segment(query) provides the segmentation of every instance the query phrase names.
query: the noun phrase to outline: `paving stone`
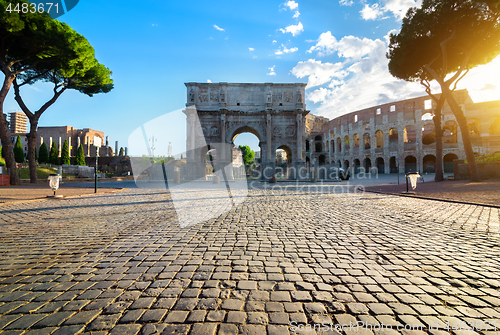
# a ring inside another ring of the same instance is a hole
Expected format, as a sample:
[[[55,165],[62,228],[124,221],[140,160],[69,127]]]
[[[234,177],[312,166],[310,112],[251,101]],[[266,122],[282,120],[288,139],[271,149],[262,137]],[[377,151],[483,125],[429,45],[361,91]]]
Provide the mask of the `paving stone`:
[[[120,314],[112,314],[110,315],[100,315],[87,326],[87,330],[93,331],[108,330],[112,329],[113,327],[117,322],[120,317]]]
[[[226,322],[231,323],[233,323],[242,324],[246,322],[246,313],[244,312],[232,311],[230,311],[227,313]]]
[[[182,335],[186,335],[188,334],[190,329],[190,325],[182,325],[174,324],[170,324],[165,327],[162,334],[169,334]]]
[[[37,328],[54,327],[59,326],[67,319],[72,316],[76,312],[58,312],[48,315],[36,323],[33,327]]]
[[[63,325],[74,325],[85,324],[89,323],[98,316],[101,312],[100,310],[95,310],[91,311],[84,311],[78,312],[72,316],[63,323]]]
[[[221,322],[224,320],[226,312],[224,311],[208,311],[208,313],[206,317],[206,321],[211,322]]]
[[[234,335],[238,334],[238,328],[236,325],[230,324],[221,324],[219,327],[218,335]]]
[[[118,325],[113,328],[110,332],[109,334],[112,335],[134,335],[138,334],[141,328],[141,325],[133,324],[129,324],[127,325]]]
[[[247,323],[252,324],[266,324],[269,322],[267,314],[262,312],[248,312],[247,315]]]
[[[169,311],[164,321],[166,323],[183,323],[186,319],[189,313],[188,311]]]

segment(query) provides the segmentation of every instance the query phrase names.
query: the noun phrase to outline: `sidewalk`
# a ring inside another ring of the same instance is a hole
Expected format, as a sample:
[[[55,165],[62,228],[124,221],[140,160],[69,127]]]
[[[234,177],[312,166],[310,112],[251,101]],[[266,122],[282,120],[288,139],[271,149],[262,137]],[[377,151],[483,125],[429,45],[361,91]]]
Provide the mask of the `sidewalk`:
[[[410,196],[423,198],[438,199],[450,201],[467,203],[500,207],[500,179],[489,179],[479,182],[471,182],[467,180],[457,180],[459,181],[448,180],[441,182],[434,182],[433,180],[417,183],[417,188],[413,191],[416,193]],[[404,178],[399,185],[382,185],[365,187],[366,191],[370,191],[393,194],[400,194],[406,191],[406,183]],[[410,185],[408,190],[412,191]]]
[[[19,186],[0,186],[0,205],[8,203],[47,199],[47,196],[53,195],[53,191],[48,187],[48,183],[42,184],[22,184]],[[56,193],[65,197],[75,197],[94,194],[94,188],[75,187],[70,183],[62,183]],[[98,188],[97,192],[98,194],[119,192],[122,189],[116,188]]]

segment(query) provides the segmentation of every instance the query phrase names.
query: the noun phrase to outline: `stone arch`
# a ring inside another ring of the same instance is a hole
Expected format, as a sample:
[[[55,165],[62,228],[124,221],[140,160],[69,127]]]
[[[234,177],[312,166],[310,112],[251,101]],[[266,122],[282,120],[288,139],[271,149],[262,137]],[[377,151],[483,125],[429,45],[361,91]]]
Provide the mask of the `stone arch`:
[[[434,116],[432,112],[424,112],[426,113],[422,114],[421,120],[425,122],[430,121],[434,120],[433,119],[433,115]]]
[[[435,173],[435,169],[436,159],[435,155],[433,155],[429,154],[429,155],[424,156],[422,162],[423,160],[423,172],[426,173]]]
[[[349,160],[344,160],[343,167],[343,168],[346,172],[349,168],[349,164],[350,166]]]
[[[346,152],[349,151],[350,147],[350,140],[348,135],[347,134],[344,138],[344,149]]]
[[[395,147],[397,148],[399,139],[398,132],[396,128],[391,128],[389,131],[389,145],[391,149]]]
[[[405,157],[405,173],[413,172],[417,172],[417,161],[415,157],[411,155],[409,155]]]
[[[397,165],[397,161],[395,156],[391,156],[389,162],[390,173],[399,173],[399,169]]]
[[[369,173],[371,169],[372,165],[371,160],[370,158],[365,158],[363,163],[363,167],[364,167],[366,173]]]
[[[360,170],[360,165],[361,167],[360,160],[358,159],[354,159],[353,163],[353,167],[354,173],[358,173]]]
[[[431,145],[435,143],[436,141],[436,136],[435,127],[433,123],[427,123],[423,125],[422,130],[422,144],[425,145]]]
[[[322,143],[320,142],[316,142],[315,145],[315,151],[316,153],[320,153],[323,152],[322,147]]]
[[[306,140],[306,144],[305,142],[306,146],[306,152],[309,152],[310,150],[310,144],[309,140]]]
[[[456,154],[452,153],[447,153],[443,158],[443,162],[444,172],[447,173],[453,173],[454,171],[454,167],[453,160],[458,159],[458,157]]]
[[[331,147],[330,145],[331,151],[331,153],[335,153],[335,142],[332,138],[331,143]]]
[[[355,148],[359,148],[360,144],[360,141],[359,134],[355,133],[353,136],[353,147]]]
[[[337,152],[340,153],[342,152],[342,142],[340,137],[337,137]]]
[[[378,172],[380,174],[384,174],[385,172],[385,163],[383,158],[382,157],[378,157],[376,160],[375,164]]]
[[[443,131],[443,143],[457,143],[457,135],[458,129],[456,121],[452,120],[449,120],[444,122],[442,127]],[[478,135],[471,134],[471,141],[473,141],[478,138]],[[477,126],[475,129],[476,129],[477,132]]]
[[[325,165],[326,163],[326,156],[322,154],[322,155],[319,156],[318,160],[318,164],[321,165]]]
[[[382,148],[384,147],[384,143],[383,132],[381,130],[377,130],[375,133],[375,148]]]
[[[364,124],[363,122],[362,131],[365,132],[366,132],[370,130],[370,124],[369,122],[365,122]]]
[[[257,129],[253,127],[245,125],[246,126],[241,126],[231,132],[231,142],[234,142],[235,138],[239,135],[243,133],[250,133],[256,136],[259,140],[260,141],[262,141],[262,137],[263,138]]]
[[[415,126],[411,125],[409,125],[404,128],[404,143],[416,143],[416,130]]]
[[[364,149],[367,150],[371,148],[371,137],[369,133],[365,133],[363,136],[364,145]]]

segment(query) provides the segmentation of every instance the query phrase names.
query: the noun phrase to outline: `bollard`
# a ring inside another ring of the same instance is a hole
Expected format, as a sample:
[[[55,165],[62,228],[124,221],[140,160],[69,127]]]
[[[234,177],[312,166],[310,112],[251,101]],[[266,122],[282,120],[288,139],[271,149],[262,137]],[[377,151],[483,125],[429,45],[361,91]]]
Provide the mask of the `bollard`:
[[[276,175],[274,175],[269,178],[269,183],[273,183],[271,184],[277,183],[277,179]]]
[[[213,178],[212,183],[215,184],[220,184],[220,176],[216,175],[214,175]]]

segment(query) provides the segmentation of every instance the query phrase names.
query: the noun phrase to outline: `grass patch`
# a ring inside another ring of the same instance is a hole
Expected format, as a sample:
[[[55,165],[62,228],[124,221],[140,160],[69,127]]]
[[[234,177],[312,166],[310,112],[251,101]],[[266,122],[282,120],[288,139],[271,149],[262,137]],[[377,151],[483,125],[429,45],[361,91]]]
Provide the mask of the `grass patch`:
[[[53,168],[38,168],[37,171],[37,175],[39,179],[45,178],[45,179],[51,174],[57,173],[57,169]],[[22,168],[18,170],[20,174],[20,179],[30,179],[29,168]]]

